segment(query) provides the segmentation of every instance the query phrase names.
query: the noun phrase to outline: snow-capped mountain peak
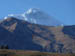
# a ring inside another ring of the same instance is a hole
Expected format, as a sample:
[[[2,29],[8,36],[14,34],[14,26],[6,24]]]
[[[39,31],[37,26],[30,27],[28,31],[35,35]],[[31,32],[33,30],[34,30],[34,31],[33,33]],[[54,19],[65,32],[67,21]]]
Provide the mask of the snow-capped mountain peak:
[[[32,8],[28,10],[25,14],[25,16],[28,20],[27,21],[32,23],[44,25],[51,26],[58,26],[63,24],[59,21],[50,16],[46,13],[37,8]]]
[[[22,14],[14,14],[16,15],[12,14],[8,15],[8,17],[12,17],[10,16],[15,17],[19,19],[27,21],[31,23],[43,25],[50,26],[58,26],[62,25],[62,23],[54,18],[50,16],[46,13],[42,11],[38,8],[30,8],[28,11]],[[5,19],[7,18],[6,16]]]

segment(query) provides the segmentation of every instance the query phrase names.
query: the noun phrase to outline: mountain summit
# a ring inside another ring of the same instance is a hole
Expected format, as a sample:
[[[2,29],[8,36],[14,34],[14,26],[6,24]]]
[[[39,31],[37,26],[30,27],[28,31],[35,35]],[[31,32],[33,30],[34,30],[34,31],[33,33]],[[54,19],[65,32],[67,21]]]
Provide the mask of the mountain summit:
[[[31,23],[43,25],[50,26],[58,26],[62,25],[62,23],[54,18],[50,16],[46,13],[37,8],[30,8],[28,11],[22,14],[15,14],[17,15],[12,14],[8,15],[8,17],[13,16],[11,17],[19,18],[19,19],[27,21]]]

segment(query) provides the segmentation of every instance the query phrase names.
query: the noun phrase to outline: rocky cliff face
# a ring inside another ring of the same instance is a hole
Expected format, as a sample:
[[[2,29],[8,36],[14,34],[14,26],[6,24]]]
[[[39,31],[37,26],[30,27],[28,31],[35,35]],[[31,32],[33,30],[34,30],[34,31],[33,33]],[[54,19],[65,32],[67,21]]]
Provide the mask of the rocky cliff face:
[[[60,26],[56,27],[50,26],[45,26],[36,24],[32,24],[22,20],[17,19],[13,17],[10,17],[0,22],[0,45],[8,45],[9,47],[9,49],[14,49],[29,50],[34,50],[46,52],[50,52],[65,53],[75,53],[75,43],[74,45],[75,41],[75,28],[74,24],[73,26]]]

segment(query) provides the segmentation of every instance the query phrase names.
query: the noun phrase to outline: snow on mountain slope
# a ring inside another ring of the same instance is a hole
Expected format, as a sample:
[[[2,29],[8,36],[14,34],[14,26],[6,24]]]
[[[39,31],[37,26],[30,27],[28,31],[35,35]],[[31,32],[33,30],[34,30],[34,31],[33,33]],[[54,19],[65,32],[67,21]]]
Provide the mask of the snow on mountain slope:
[[[16,18],[27,21],[31,23],[43,25],[52,26],[57,26],[64,25],[62,23],[54,18],[53,18],[39,9],[36,8],[32,8],[30,9],[26,12],[22,14],[15,14],[17,15],[13,14],[8,15],[8,17],[13,16],[11,17],[16,17]],[[7,18],[6,16],[5,19]]]

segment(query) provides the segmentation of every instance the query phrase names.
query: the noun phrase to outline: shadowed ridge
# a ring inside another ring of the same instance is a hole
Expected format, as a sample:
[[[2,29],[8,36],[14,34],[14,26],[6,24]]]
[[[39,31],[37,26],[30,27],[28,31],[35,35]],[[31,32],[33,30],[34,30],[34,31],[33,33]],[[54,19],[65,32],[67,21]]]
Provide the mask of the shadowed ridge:
[[[70,36],[70,38],[75,39],[75,25],[72,25],[72,27],[70,26],[64,26],[62,30],[63,33]]]

